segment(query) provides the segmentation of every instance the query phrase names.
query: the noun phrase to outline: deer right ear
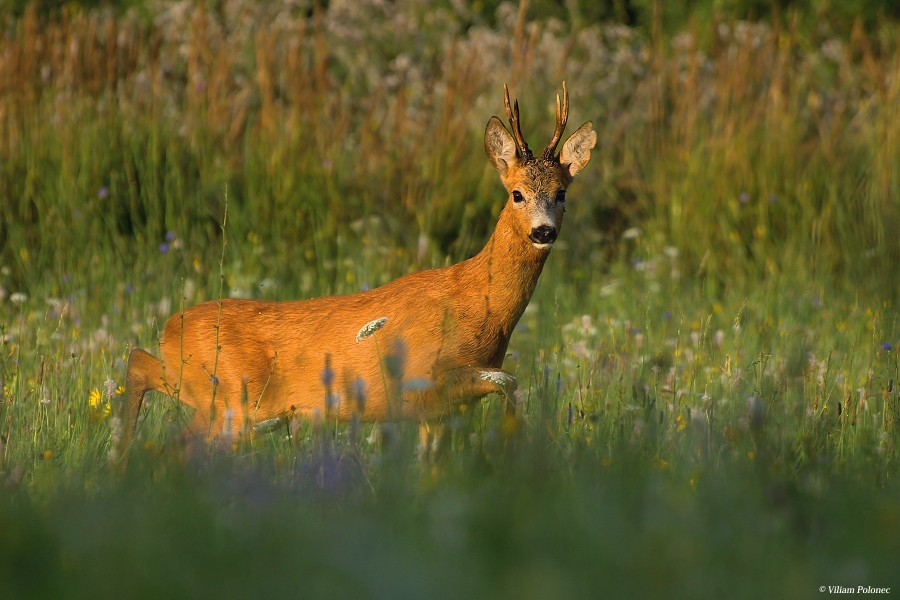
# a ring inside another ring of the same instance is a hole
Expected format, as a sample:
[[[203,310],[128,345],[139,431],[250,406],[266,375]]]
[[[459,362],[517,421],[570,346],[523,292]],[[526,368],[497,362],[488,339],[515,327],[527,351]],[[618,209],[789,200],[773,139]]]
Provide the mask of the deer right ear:
[[[500,120],[495,116],[489,120],[485,132],[484,144],[486,153],[491,163],[501,176],[505,176],[509,169],[516,161],[516,147],[515,142],[512,136]]]

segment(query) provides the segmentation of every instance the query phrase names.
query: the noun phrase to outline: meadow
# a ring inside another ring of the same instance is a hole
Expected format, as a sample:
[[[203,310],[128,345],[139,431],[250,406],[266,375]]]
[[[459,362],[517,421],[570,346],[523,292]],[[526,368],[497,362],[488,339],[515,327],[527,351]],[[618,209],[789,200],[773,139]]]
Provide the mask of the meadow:
[[[776,10],[756,22],[700,11],[672,24],[656,2],[640,27],[542,13],[543,2],[501,3],[486,19],[465,2],[257,2],[148,3],[131,9],[28,6],[21,15],[2,15],[0,52],[0,596],[53,598],[242,596],[440,598],[700,598],[817,597],[829,586],[890,588],[900,593],[900,318],[900,27],[896,21],[835,18],[826,10]],[[483,129],[490,115],[503,115],[503,83],[522,105],[523,132],[536,148],[551,137],[556,94],[565,80],[571,93],[570,129],[591,118],[599,135],[592,162],[569,189],[567,218],[503,365],[518,378],[519,429],[504,431],[501,400],[492,395],[447,417],[444,441],[427,461],[417,458],[417,423],[361,424],[292,420],[239,445],[219,441],[187,460],[178,440],[190,414],[172,398],[152,394],[146,401],[129,465],[120,471],[114,449],[128,353],[135,346],[153,351],[164,320],[182,307],[225,296],[280,300],[349,293],[473,256],[488,238],[507,196],[483,152]]]

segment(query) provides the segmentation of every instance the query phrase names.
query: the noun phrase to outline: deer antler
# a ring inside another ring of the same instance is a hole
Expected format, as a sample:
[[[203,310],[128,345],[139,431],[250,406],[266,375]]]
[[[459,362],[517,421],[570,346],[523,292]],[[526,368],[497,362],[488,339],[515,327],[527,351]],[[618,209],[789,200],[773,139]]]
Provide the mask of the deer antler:
[[[556,148],[561,138],[566,126],[568,114],[569,101],[567,89],[565,81],[563,81],[563,101],[561,106],[559,94],[557,94],[556,130],[549,144],[543,153],[543,158],[549,160],[554,160]]]
[[[505,91],[505,104],[506,110],[513,133],[523,159],[526,161],[533,159],[533,155],[526,142],[520,128],[519,111],[517,99],[512,109],[510,103],[510,98],[508,88],[505,83],[504,87]]]

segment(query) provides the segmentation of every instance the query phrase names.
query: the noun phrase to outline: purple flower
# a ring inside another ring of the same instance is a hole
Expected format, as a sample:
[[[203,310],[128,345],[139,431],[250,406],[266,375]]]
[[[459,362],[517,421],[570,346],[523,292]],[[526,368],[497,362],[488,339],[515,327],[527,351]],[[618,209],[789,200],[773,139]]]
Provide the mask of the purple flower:
[[[750,195],[747,191],[742,191],[739,196],[739,202],[743,204],[747,204],[750,200]]]
[[[891,351],[892,349],[892,345],[890,342],[886,342],[880,347],[885,351]]]
[[[126,293],[130,295],[131,294],[133,293],[135,289],[134,285],[129,283],[130,284],[127,284],[125,289]]]
[[[109,195],[109,188],[106,186],[102,186],[97,190],[97,194],[98,198],[103,199],[107,198]]]
[[[168,253],[170,247],[169,243],[163,243],[159,244],[159,251],[162,253]]]
[[[168,230],[165,236],[165,239],[169,242],[171,242],[175,239],[176,235],[174,231]]]
[[[363,283],[361,287],[361,290],[363,291],[367,291],[371,288],[370,287],[367,283]]]
[[[359,413],[364,413],[366,399],[367,399],[366,385],[364,380],[357,376],[354,382],[354,396],[355,396]]]
[[[812,299],[811,303],[814,308],[818,308],[821,307],[822,302],[820,297],[817,296]]]
[[[334,381],[334,371],[330,367],[328,360],[325,367],[320,374],[320,378],[323,384],[326,388],[330,388]]]
[[[671,312],[665,311],[662,315],[662,319],[665,321],[670,321],[672,317],[670,313]]]

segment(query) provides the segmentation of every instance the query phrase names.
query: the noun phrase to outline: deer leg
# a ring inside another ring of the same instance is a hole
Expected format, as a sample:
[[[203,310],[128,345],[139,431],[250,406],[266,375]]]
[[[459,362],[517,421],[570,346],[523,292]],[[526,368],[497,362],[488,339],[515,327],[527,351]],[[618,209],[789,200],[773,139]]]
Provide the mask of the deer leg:
[[[513,394],[517,388],[517,382],[514,376],[500,369],[479,367],[463,367],[454,370],[448,374],[442,387],[444,394],[450,398],[453,403],[459,403],[482,397],[491,393],[497,393],[505,399],[507,408],[512,407],[512,411],[515,412],[515,405],[513,401]]]

